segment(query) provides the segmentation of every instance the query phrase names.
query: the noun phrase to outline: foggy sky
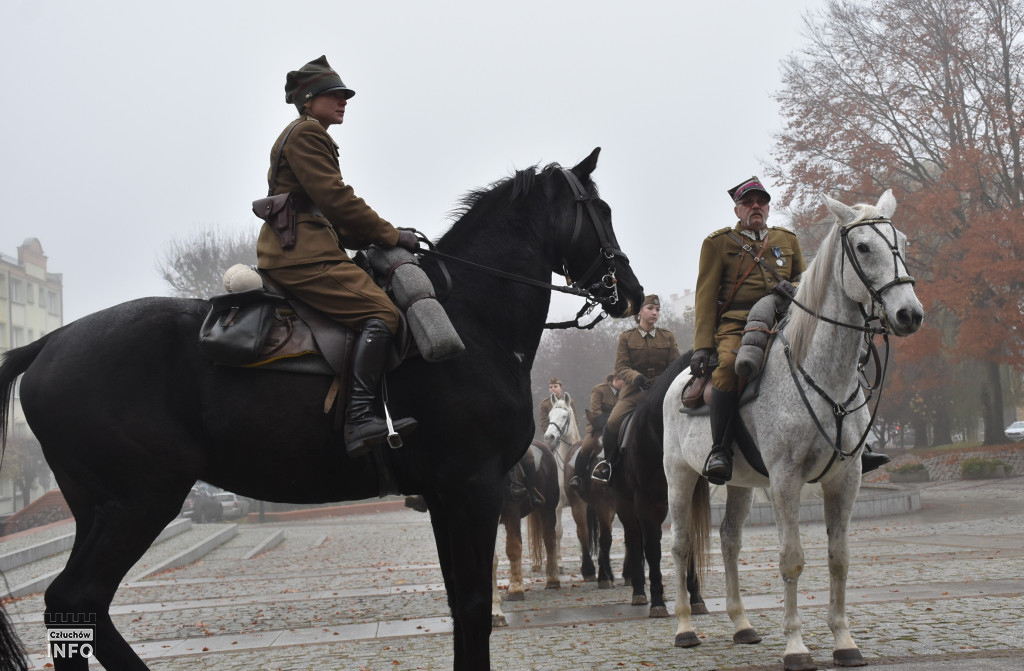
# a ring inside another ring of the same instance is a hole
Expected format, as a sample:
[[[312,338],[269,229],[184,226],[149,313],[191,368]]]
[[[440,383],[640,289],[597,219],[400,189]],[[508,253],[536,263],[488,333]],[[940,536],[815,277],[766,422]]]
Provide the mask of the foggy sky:
[[[342,175],[385,219],[438,237],[451,224],[447,215],[465,192],[532,165],[555,161],[572,166],[599,145],[602,151],[595,179],[612,212],[618,238],[646,289],[664,296],[694,288],[700,242],[709,232],[734,223],[726,189],[761,170],[780,125],[772,94],[779,86],[779,60],[800,48],[801,15],[821,0],[715,3],[525,0],[503,4],[454,0],[435,2],[262,1],[13,0],[0,4],[4,33],[0,53],[3,92],[0,252],[12,257],[26,237],[41,240],[51,272],[63,273],[65,322],[132,298],[169,293],[155,266],[166,243],[208,228],[257,228],[249,203],[265,194],[270,145],[296,112],[284,102],[284,74],[325,53],[346,84],[357,91],[342,124],[329,131],[340,144]],[[550,315],[561,320],[575,312],[580,300],[557,296]]]

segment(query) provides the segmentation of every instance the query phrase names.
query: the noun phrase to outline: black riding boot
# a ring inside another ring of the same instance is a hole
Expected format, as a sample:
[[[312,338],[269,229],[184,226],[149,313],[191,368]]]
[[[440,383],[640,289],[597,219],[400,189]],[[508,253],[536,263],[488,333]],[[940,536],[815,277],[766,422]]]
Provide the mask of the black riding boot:
[[[591,476],[592,480],[604,483],[609,485],[612,475],[613,469],[612,465],[616,462],[619,454],[618,435],[611,432],[606,427],[602,435],[602,448],[604,452],[604,459],[600,460],[594,467]]]
[[[734,392],[728,392],[712,387],[710,410],[710,414],[713,444],[711,452],[705,464],[703,474],[712,484],[721,485],[731,479],[732,473],[732,423],[734,416],[738,409],[738,398]]]
[[[873,452],[868,444],[862,452],[861,460],[862,468],[862,474],[870,472],[890,462],[891,458],[887,455]]]
[[[391,350],[393,335],[384,322],[373,318],[365,323],[354,346],[348,405],[344,433],[346,449],[349,456],[356,457],[367,453],[371,447],[387,442],[388,432],[386,421],[375,413],[374,406],[380,389],[383,372]],[[393,421],[394,429],[402,435],[410,433],[416,428],[416,419],[407,418]]]

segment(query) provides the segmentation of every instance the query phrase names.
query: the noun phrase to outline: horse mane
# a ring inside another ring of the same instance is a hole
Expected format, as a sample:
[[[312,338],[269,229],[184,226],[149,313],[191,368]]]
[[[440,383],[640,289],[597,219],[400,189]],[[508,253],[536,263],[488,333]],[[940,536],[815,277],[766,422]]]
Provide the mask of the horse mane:
[[[833,223],[828,233],[822,241],[816,254],[801,277],[795,299],[808,309],[790,309],[789,314],[789,324],[785,330],[793,355],[794,364],[798,365],[803,361],[820,320],[814,315],[821,310],[830,284],[834,281],[836,261],[841,252],[842,234],[842,226],[838,225],[838,217],[833,216]],[[877,207],[866,204],[858,204],[852,207],[860,212],[852,224],[877,215]]]

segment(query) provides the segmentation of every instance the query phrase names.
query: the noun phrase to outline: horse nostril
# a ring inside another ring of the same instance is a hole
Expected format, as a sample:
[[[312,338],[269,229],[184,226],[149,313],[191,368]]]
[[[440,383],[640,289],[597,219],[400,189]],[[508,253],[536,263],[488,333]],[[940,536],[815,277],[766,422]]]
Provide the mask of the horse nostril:
[[[920,326],[923,320],[923,314],[921,310],[904,308],[897,311],[897,320],[899,324],[905,328],[905,330],[916,331]]]

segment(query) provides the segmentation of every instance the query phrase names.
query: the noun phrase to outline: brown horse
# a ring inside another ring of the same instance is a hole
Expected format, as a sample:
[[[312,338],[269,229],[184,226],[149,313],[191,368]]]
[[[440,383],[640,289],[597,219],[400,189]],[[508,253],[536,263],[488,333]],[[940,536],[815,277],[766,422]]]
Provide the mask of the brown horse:
[[[612,527],[616,513],[615,504],[615,492],[608,484],[590,479],[587,475],[592,464],[589,457],[600,450],[599,440],[591,434],[573,446],[564,467],[564,481],[571,482],[574,476],[579,475],[580,487],[566,487],[568,503],[571,509],[581,550],[582,565],[581,572],[586,582],[597,581],[600,590],[614,587],[614,577],[610,561],[610,550],[612,542]],[[607,417],[603,416],[595,422],[594,435],[599,436]],[[598,559],[596,573],[592,557],[596,554]]]

